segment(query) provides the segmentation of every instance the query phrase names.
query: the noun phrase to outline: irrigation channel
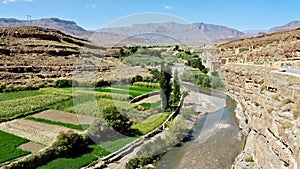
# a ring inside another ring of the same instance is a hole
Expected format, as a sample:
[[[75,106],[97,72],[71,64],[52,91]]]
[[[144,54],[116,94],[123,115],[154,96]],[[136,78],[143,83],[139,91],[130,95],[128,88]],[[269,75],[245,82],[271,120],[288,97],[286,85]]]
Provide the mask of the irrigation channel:
[[[240,131],[237,119],[234,112],[236,105],[235,101],[230,97],[224,94],[223,93],[224,102],[223,108],[219,108],[223,103],[216,98],[222,98],[222,93],[211,92],[211,91],[205,88],[201,88],[194,92],[199,95],[197,96],[200,104],[204,102],[206,98],[200,99],[203,97],[210,98],[211,103],[211,107],[200,109],[201,114],[206,114],[195,121],[194,125],[188,134],[178,146],[176,146],[167,152],[157,164],[157,169],[184,169],[182,168],[191,169],[220,169],[218,168],[226,169],[230,168],[236,157],[241,151],[242,144]],[[185,85],[185,88],[193,92],[192,87]],[[211,108],[210,112],[203,113],[210,108]],[[219,107],[218,110],[214,110],[213,107]]]

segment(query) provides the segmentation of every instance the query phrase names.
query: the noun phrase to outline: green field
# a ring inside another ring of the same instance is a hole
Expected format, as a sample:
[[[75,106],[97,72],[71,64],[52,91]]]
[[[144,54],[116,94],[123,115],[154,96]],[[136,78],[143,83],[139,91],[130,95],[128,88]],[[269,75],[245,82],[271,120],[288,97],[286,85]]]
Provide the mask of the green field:
[[[0,102],[0,118],[10,118],[19,115],[24,115],[38,110],[42,110],[46,107],[55,104],[55,103],[70,99],[70,97],[68,96],[62,96],[47,94],[42,94],[44,95],[30,96],[28,97],[11,100],[7,100],[3,101]]]
[[[40,169],[58,169],[56,168],[63,169],[78,169],[89,164],[94,161],[109,154],[110,153],[104,150],[104,149],[97,145],[90,145],[91,151],[78,157],[72,158],[59,158],[50,162],[43,166],[37,168]]]
[[[102,92],[104,92],[116,94],[128,94],[133,97],[136,97],[143,94],[144,92],[133,91],[129,90],[120,90],[112,88],[97,88],[99,89],[95,89],[95,91]]]
[[[40,94],[42,94],[38,91],[21,91],[17,92],[13,92],[5,93],[0,93],[0,101],[11,100],[22,98],[32,96],[36,96]]]
[[[0,118],[9,118],[21,115],[26,115],[33,112],[37,112],[46,109],[50,109],[63,111],[96,117],[102,117],[101,112],[109,106],[116,106],[130,119],[131,119],[137,123],[131,128],[135,129],[139,129],[144,135],[158,126],[170,115],[166,113],[153,115],[149,116],[149,113],[140,112],[133,107],[128,101],[133,98],[149,92],[156,91],[160,89],[135,86],[112,86],[109,88],[98,88],[94,90],[89,89],[55,88],[44,88],[37,91],[30,91],[16,92],[0,94]],[[110,153],[118,150],[134,140],[138,139],[138,137],[127,137],[111,141],[107,141],[100,144],[101,147],[94,145],[90,145],[91,151],[84,154],[78,157],[72,158],[60,158],[52,161],[45,165],[40,167],[41,169],[56,168],[77,169],[85,166],[100,157],[106,156]],[[29,141],[0,131],[0,147],[1,149],[0,162],[2,162],[31,153],[17,149],[16,147]],[[82,130],[88,128],[88,125],[83,127],[79,125],[70,124],[29,116],[23,118],[25,119],[55,125],[63,126],[71,129]],[[160,101],[153,103],[143,103],[141,105],[147,108],[160,107]],[[157,84],[150,84],[156,88]],[[72,96],[77,99],[72,99]]]
[[[159,89],[150,88],[135,86],[113,86],[110,88],[120,89],[132,91],[144,93],[152,92],[156,90],[157,90]]]
[[[113,86],[109,88],[100,88],[94,89],[99,92],[104,92],[116,94],[128,94],[133,97],[136,97],[143,94],[151,92],[156,90],[158,89],[150,88],[135,86]]]
[[[153,130],[164,122],[170,114],[168,113],[161,113],[159,114],[154,114],[150,116],[146,119],[140,123],[135,124],[131,127],[134,129],[138,129],[143,135],[148,133]]]
[[[0,131],[0,163],[26,155],[31,153],[17,148],[18,146],[27,142],[28,142],[28,140],[15,136],[11,134]]]
[[[154,103],[145,103],[139,104],[142,106],[148,109],[153,108],[159,108],[161,105],[161,100],[158,101]]]

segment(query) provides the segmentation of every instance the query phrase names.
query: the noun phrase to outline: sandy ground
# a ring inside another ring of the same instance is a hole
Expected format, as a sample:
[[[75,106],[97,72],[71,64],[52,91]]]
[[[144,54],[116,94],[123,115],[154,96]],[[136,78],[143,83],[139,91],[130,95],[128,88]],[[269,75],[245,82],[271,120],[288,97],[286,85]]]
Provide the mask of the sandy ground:
[[[47,110],[40,113],[33,115],[33,117],[38,118],[40,118],[55,121],[71,124],[79,125],[80,124],[89,124],[93,123],[94,119],[93,117],[86,116],[75,114],[64,112],[59,111],[55,110]]]
[[[57,136],[61,131],[66,132],[70,130],[75,132],[77,133],[81,133],[82,131],[75,130],[60,126],[43,123],[39,122],[32,121],[30,120],[18,119],[13,121],[5,122],[0,124],[0,130],[4,131],[5,132],[13,134],[20,137],[25,138],[31,141],[45,145],[49,145],[51,144],[55,141]]]
[[[140,101],[135,103],[135,104],[150,103],[154,103],[160,100],[161,100],[160,95],[155,95],[144,99]]]
[[[45,146],[34,142],[27,142],[29,143],[25,143],[19,146],[18,148],[19,148],[25,151],[29,151],[33,153],[37,152],[43,149],[44,147],[45,149]]]

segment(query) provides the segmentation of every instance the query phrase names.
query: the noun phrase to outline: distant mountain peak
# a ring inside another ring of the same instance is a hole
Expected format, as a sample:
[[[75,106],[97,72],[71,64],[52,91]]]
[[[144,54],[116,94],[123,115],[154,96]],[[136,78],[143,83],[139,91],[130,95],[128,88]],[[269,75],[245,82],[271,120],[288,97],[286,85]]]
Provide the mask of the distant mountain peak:
[[[271,33],[275,32],[279,32],[287,30],[295,29],[300,28],[300,21],[292,21],[287,24],[282,26],[278,26],[271,29],[268,31]]]
[[[47,18],[32,20],[30,22],[27,20],[20,20],[13,18],[0,18],[0,26],[28,26],[26,25],[37,26],[46,28],[50,28],[58,30],[68,34],[75,35],[80,35],[85,32],[86,32],[86,30],[79,26],[73,21],[70,21],[57,18]]]

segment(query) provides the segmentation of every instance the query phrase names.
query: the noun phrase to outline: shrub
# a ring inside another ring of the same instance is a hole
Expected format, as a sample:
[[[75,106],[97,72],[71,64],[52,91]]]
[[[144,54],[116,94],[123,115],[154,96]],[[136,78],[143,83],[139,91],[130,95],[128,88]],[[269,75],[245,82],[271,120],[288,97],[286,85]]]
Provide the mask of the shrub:
[[[296,103],[292,111],[294,116],[296,119],[300,117],[300,104],[298,103],[297,105]]]
[[[260,85],[260,92],[265,90],[265,89],[268,87],[264,85]]]
[[[117,135],[116,136],[116,132],[105,120],[101,119],[98,119],[92,124],[88,130],[88,135],[91,139],[97,143],[98,143],[102,142],[116,139]]]
[[[117,107],[113,106],[109,106],[103,110],[103,117],[112,128],[118,131],[123,134],[129,134],[130,128],[132,126],[133,122],[128,120],[126,117],[125,117],[118,111]]]
[[[70,87],[74,86],[78,86],[78,82],[71,79],[60,79],[55,82],[55,87],[60,88]]]
[[[247,157],[249,158],[245,158],[245,162],[254,162],[253,157]]]
[[[277,100],[279,100],[279,94],[274,94],[270,97],[272,97],[272,99]]]
[[[111,84],[111,80],[107,80],[101,79],[97,81],[96,80],[95,87],[99,87],[110,86]]]
[[[292,127],[292,125],[289,121],[285,121],[282,125],[284,129],[287,129]]]
[[[73,157],[79,155],[78,153],[81,152],[87,148],[86,139],[82,135],[75,133],[73,131],[69,131],[65,133],[61,131],[57,137],[57,140],[54,142],[52,146],[59,155],[65,157]],[[78,151],[79,150],[81,151]]]

